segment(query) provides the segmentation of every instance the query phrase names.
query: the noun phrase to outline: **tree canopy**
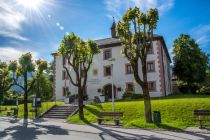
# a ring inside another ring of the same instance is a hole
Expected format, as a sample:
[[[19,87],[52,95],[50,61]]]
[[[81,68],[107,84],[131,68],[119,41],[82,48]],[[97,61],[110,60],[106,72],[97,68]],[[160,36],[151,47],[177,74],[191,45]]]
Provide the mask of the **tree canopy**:
[[[2,102],[4,94],[9,90],[12,85],[12,80],[9,70],[8,65],[4,62],[0,61],[0,99]]]
[[[178,80],[185,82],[190,90],[193,84],[203,82],[206,76],[206,71],[208,67],[208,55],[201,50],[195,40],[188,35],[182,34],[174,41],[173,48],[174,46],[173,50],[174,58],[173,56],[174,64],[173,71],[176,76],[177,76]]]

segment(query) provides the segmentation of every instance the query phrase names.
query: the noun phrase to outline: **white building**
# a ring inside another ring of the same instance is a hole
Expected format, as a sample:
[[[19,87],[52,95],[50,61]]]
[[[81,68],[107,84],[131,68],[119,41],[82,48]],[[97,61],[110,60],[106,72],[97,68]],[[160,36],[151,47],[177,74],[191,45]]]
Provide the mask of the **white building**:
[[[113,23],[111,30],[112,37],[103,39],[95,40],[101,50],[99,54],[95,55],[93,59],[93,63],[88,73],[87,87],[86,91],[90,100],[97,96],[103,101],[110,101],[112,93],[111,78],[111,64],[113,64],[113,73],[114,93],[116,99],[120,99],[126,90],[132,94],[142,94],[142,90],[140,86],[136,83],[134,78],[132,69],[126,57],[121,54],[122,47],[121,46],[122,41],[117,38],[115,32],[115,23]],[[147,69],[148,73],[147,76],[149,85],[149,89],[151,97],[156,97],[165,96],[172,93],[170,64],[171,62],[167,48],[163,36],[155,35],[153,43],[153,48],[148,52],[147,61]],[[66,89],[70,91],[72,95],[73,94],[77,94],[77,87],[73,86],[67,76],[65,71],[63,67],[63,58],[54,53],[54,93],[56,97],[56,100],[64,100],[66,97]],[[110,58],[114,58],[116,60],[110,63]],[[141,68],[139,68],[139,75],[142,75]],[[71,74],[75,74],[72,71]],[[141,67],[141,64],[138,65]]]

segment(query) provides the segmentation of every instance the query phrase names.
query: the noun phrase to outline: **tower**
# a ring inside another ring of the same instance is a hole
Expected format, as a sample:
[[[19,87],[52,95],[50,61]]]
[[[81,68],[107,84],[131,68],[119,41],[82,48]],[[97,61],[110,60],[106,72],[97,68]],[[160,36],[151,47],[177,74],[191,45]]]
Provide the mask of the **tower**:
[[[117,37],[116,34],[116,25],[114,17],[113,18],[113,23],[111,27],[111,34],[112,38],[116,38]]]

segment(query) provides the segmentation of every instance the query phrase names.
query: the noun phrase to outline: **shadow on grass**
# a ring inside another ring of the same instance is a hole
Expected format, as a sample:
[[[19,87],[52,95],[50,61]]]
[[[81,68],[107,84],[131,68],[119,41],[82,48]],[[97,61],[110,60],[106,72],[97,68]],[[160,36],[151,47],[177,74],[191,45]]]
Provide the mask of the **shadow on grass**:
[[[90,106],[87,106],[83,107],[91,113],[97,116],[98,116],[98,115],[100,111],[94,108],[88,107]]]
[[[89,105],[92,105],[101,109],[103,108],[101,104],[102,103],[93,103]]]
[[[164,124],[155,125],[158,126],[156,127],[163,129],[170,130],[183,131],[182,129],[172,126],[171,126]]]

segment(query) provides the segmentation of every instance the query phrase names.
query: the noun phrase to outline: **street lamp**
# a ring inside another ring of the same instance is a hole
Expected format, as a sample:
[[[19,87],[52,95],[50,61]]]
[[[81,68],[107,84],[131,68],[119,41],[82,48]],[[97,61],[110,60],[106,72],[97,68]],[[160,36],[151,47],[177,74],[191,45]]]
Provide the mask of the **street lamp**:
[[[112,112],[114,112],[114,107],[115,109],[114,104],[114,88],[113,75],[113,63],[111,65],[111,74],[112,88]],[[108,59],[108,61],[112,62],[116,61],[115,60],[115,58],[110,58],[112,59]]]

